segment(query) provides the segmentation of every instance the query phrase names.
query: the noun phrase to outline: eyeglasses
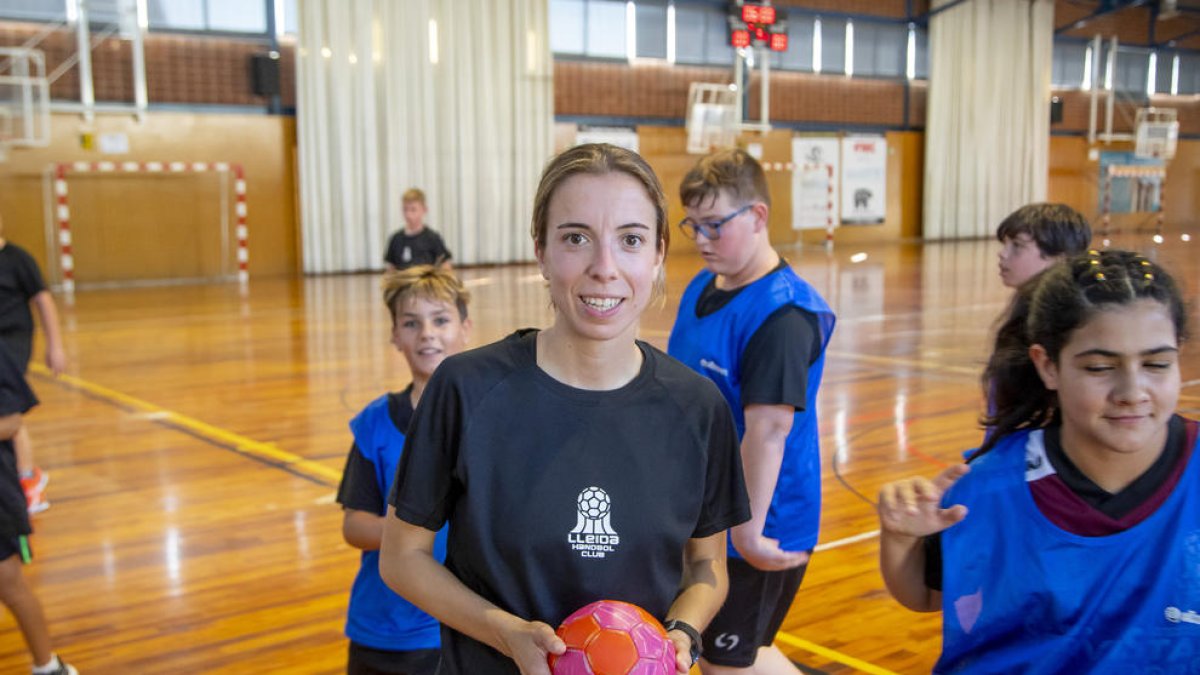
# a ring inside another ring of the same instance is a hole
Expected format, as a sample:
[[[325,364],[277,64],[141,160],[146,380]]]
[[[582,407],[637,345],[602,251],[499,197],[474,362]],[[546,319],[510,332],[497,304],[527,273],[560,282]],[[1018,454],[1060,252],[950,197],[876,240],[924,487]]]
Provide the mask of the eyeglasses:
[[[718,220],[698,222],[688,216],[679,222],[679,226],[684,235],[693,241],[700,233],[707,239],[714,241],[720,239],[720,228],[737,216],[751,208],[755,204],[751,203],[745,205],[726,216]]]

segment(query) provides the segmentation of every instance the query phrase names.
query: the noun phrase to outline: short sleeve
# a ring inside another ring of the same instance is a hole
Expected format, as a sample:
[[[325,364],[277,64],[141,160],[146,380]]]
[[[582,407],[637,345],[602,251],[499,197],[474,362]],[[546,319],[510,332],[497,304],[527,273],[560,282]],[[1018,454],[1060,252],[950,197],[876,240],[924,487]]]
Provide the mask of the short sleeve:
[[[398,268],[402,266],[398,250],[398,238],[401,234],[397,232],[390,237],[388,243],[384,258],[385,263],[391,264],[394,267]]]
[[[450,251],[446,246],[442,237],[439,233],[435,233],[437,252],[436,250],[435,260],[440,263],[453,259]]]
[[[462,488],[455,474],[464,416],[460,389],[445,362],[431,378],[413,415],[389,500],[395,508],[398,517],[412,524],[437,531],[451,515],[452,506]]]
[[[345,508],[382,515],[386,512],[386,503],[379,484],[376,465],[364,456],[358,446],[354,444],[349,452],[341,481],[337,493],[337,502]]]
[[[15,269],[17,283],[27,299],[31,299],[42,291],[47,289],[40,270],[36,262],[29,253],[22,249],[18,249],[20,262]]]
[[[742,354],[741,400],[743,405],[756,404],[774,405],[787,404],[802,412],[806,407],[808,371],[810,366],[820,355],[821,342],[815,315],[798,307],[789,305],[776,311],[754,332]]]
[[[732,416],[724,400],[714,391],[718,405],[713,406],[707,431],[708,461],[702,513],[692,538],[703,538],[750,520],[750,507],[744,479],[738,439]]]

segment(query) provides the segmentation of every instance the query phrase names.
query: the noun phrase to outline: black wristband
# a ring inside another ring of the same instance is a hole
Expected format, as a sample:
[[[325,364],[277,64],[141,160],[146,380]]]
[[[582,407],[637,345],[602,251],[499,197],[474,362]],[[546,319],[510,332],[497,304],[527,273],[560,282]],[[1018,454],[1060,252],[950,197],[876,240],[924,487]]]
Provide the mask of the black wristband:
[[[703,651],[701,635],[697,629],[684,621],[673,619],[667,622],[664,627],[667,632],[674,630],[678,630],[686,634],[691,642],[690,656],[692,666],[698,661]]]

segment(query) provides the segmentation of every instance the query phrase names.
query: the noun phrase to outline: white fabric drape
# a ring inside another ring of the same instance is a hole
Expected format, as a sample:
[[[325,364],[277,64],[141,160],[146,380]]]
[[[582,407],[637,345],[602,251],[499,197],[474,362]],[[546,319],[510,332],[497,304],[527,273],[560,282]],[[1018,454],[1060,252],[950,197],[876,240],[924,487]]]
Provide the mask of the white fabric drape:
[[[547,32],[548,0],[300,0],[297,76],[297,117],[304,272],[315,273],[380,269],[388,237],[403,225],[400,195],[410,186],[425,190],[429,208],[427,223],[443,236],[457,263],[501,263],[534,259],[528,228],[537,179],[552,150],[552,63]],[[431,63],[431,20],[437,23],[437,63]]]
[[[1023,204],[1045,200],[1048,176],[1049,110],[1054,0],[969,0],[933,16],[929,29],[930,71],[924,185],[924,238],[947,239],[993,235],[999,220]],[[935,0],[934,11],[955,0]]]

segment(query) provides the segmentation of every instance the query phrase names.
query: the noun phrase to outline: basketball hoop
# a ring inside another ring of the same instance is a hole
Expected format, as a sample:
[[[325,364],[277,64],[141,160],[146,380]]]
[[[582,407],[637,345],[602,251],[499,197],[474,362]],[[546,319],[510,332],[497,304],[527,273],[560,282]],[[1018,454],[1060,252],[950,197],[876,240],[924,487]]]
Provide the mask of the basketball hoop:
[[[1179,128],[1176,109],[1151,107],[1138,109],[1135,124],[1135,155],[1140,158],[1150,158],[1169,160],[1175,157]]]
[[[737,102],[737,92],[728,85],[705,83],[692,83],[689,90],[688,111],[686,120],[687,136],[687,153],[706,154],[718,149],[731,148],[736,146],[738,121]]]

